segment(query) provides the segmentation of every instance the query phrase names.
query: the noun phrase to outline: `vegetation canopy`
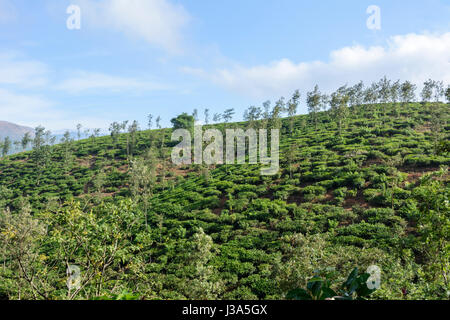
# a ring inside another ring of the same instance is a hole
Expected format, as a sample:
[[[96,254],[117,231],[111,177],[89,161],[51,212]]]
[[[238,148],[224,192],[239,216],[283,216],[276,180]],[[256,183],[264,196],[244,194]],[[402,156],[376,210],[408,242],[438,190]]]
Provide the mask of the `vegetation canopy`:
[[[290,99],[280,99],[273,105],[267,101],[261,108],[253,106],[245,112],[245,122],[233,122],[234,108],[215,115],[211,125],[209,111],[205,112],[204,129],[217,129],[223,134],[229,129],[280,129],[280,167],[274,176],[260,175],[261,164],[209,164],[175,165],[169,156],[177,141],[171,141],[171,133],[178,128],[191,129],[198,115],[185,113],[173,119],[171,129],[160,127],[161,117],[148,116],[148,130],[141,130],[137,122],[112,123],[109,136],[99,136],[99,130],[83,135],[79,125],[77,138],[67,133],[57,144],[51,133],[41,126],[16,144],[23,152],[9,156],[12,141],[4,139],[1,145],[0,174],[0,299],[232,299],[449,299],[450,236],[449,189],[449,103],[449,90],[441,83],[431,80],[426,82],[419,101],[415,101],[416,87],[409,82],[394,82],[385,78],[367,87],[362,83],[342,87],[330,95],[323,94],[317,86],[305,95],[310,115],[296,115],[301,94],[297,90]],[[371,265],[380,269],[375,288],[370,279]]]

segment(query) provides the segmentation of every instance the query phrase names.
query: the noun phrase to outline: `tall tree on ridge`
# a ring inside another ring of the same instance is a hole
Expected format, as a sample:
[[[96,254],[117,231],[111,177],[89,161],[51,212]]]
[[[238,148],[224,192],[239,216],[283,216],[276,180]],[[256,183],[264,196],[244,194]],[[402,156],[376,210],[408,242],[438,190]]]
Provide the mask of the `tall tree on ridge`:
[[[135,119],[129,127],[128,126],[127,145],[127,154],[128,158],[133,156],[136,145],[136,137],[137,133],[139,130],[139,125],[137,121]]]
[[[331,99],[330,101],[332,113],[333,113],[337,120],[339,136],[342,136],[342,130],[346,119],[348,114],[348,105],[349,97],[347,94],[348,91],[345,85],[331,95]]]
[[[261,115],[262,112],[260,108],[253,106],[251,106],[245,111],[244,116],[244,121],[247,121],[248,123],[248,127],[251,128],[255,128],[256,126],[256,121],[258,121],[260,119]]]
[[[430,79],[424,83],[424,87],[422,93],[422,97],[425,103],[429,103],[429,109],[431,116],[431,120],[430,122],[432,135],[435,154],[438,154],[438,147],[439,141],[441,137],[441,133],[443,125],[443,120],[442,109],[440,105],[440,100],[444,94],[444,86],[442,81],[435,81]]]
[[[151,114],[149,114],[147,118],[148,120],[148,129],[151,130],[153,126],[153,115]]]
[[[450,105],[450,86],[449,84],[445,92],[445,96],[448,104],[449,103]]]
[[[401,86],[400,84],[400,80],[396,80],[391,86],[390,91],[390,100],[393,112],[395,116],[398,116],[398,109],[396,105],[400,98],[401,91],[400,90]]]
[[[293,95],[291,99],[289,101],[287,105],[287,110],[289,118],[289,128],[291,136],[293,134],[294,124],[295,118],[294,118],[297,113],[298,106],[301,95],[299,91],[300,90],[296,90]]]
[[[31,135],[29,132],[26,132],[21,140],[21,144],[22,150],[26,150],[26,149],[31,142],[32,142]]]
[[[282,114],[285,108],[285,104],[284,97],[282,97],[276,102],[271,114],[271,128],[280,130],[282,125],[281,119],[282,115]]]
[[[223,120],[226,122],[224,123],[228,123],[232,120],[235,113],[234,108],[230,108],[230,109],[225,110],[223,116]]]
[[[371,112],[375,112],[376,110],[375,106],[377,101],[378,101],[378,93],[377,95],[378,89],[378,84],[376,83],[372,83],[370,87],[367,88],[364,92],[364,102],[369,105],[369,108],[367,108],[367,111]]]
[[[222,120],[222,114],[216,113],[213,115],[213,122],[218,123]]]
[[[196,109],[195,108],[192,114],[193,118],[194,116],[194,121],[198,121],[198,110]]]
[[[430,79],[424,83],[424,86],[421,93],[422,102],[423,102],[426,107],[428,104],[431,100],[433,95],[434,81]]]
[[[39,126],[35,129],[35,133],[33,143],[32,160],[35,166],[35,170],[37,174],[36,184],[39,185],[41,176],[48,166],[50,162],[52,156],[51,151],[50,144],[53,139],[50,131],[46,131],[44,127]]]
[[[209,117],[210,117],[209,113],[209,109],[207,107],[204,111],[205,123],[207,126],[209,123]]]
[[[268,129],[269,120],[270,116],[270,111],[271,101],[268,100],[263,103],[262,124],[261,125],[261,127],[264,129]]]
[[[79,141],[81,138],[81,130],[82,126],[81,124],[77,124],[76,128],[77,130],[77,137]]]
[[[61,140],[62,150],[62,164],[64,171],[65,174],[67,174],[72,165],[73,159],[74,159],[73,152],[73,140],[70,135],[70,131],[66,131],[64,134],[63,138]]]
[[[364,98],[364,83],[365,82],[361,81],[359,83],[354,85],[353,87],[349,88],[350,93],[352,93],[348,96],[350,96],[349,103],[351,107],[361,106],[363,104]]]
[[[415,100],[415,92],[417,88],[417,86],[409,81],[406,81],[402,83],[400,89],[400,100],[402,103],[404,105]]]
[[[317,130],[318,119],[318,115],[317,114],[320,110],[320,108],[322,96],[320,91],[318,85],[315,85],[314,90],[310,92],[307,93],[307,102],[308,110],[310,114],[312,120],[315,126],[315,130]]]
[[[381,103],[381,109],[383,117],[384,118],[386,117],[386,106],[389,101],[390,98],[392,93],[391,86],[391,80],[388,80],[386,76],[384,76],[378,83],[378,93],[379,99]],[[383,120],[384,123],[384,119]]]
[[[156,119],[156,125],[158,129],[159,129],[163,128],[161,127],[161,123],[160,123],[162,119],[161,118],[159,115]]]

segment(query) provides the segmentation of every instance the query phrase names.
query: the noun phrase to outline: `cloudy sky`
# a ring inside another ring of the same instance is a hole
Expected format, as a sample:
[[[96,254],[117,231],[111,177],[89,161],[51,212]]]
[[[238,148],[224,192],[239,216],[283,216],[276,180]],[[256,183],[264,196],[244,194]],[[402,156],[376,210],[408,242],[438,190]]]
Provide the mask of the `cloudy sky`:
[[[385,75],[393,79],[411,80],[419,84],[430,78],[450,83],[450,0],[377,0],[309,1],[287,0],[183,0],[0,0],[0,119],[34,127],[41,124],[52,130],[72,129],[79,123],[91,128],[107,128],[110,122],[136,119],[145,127],[147,114],[161,115],[165,126],[178,113],[207,108],[213,113],[229,108],[236,108],[239,120],[245,108],[251,105],[259,105],[266,100],[276,100],[281,96],[289,97],[296,88],[304,94],[317,83],[324,91],[330,91],[345,83],[352,84],[360,80],[371,82]],[[367,7],[377,5],[381,11],[381,30],[369,29]],[[80,29],[69,29],[66,24],[71,15],[66,12],[71,4],[80,7]],[[303,102],[299,112],[303,113],[307,110]]]

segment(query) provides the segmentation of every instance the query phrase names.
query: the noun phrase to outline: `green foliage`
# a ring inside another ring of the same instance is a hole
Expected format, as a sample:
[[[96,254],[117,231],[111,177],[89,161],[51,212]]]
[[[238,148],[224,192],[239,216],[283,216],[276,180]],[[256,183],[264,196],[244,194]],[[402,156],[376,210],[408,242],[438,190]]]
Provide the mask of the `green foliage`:
[[[378,85],[364,90],[362,86],[344,87],[334,96],[337,108],[323,113],[326,97],[317,89],[310,94],[311,116],[295,116],[298,94],[285,102],[281,99],[271,108],[269,103],[248,110],[248,123],[216,124],[216,128],[259,128],[269,126],[281,128],[280,155],[280,172],[275,176],[261,177],[258,165],[222,166],[173,166],[170,161],[171,129],[140,131],[136,124],[124,122],[111,125],[111,135],[74,141],[68,135],[56,146],[45,129],[38,127],[32,151],[4,157],[0,161],[0,294],[10,299],[281,299],[293,288],[302,288],[311,299],[339,296],[363,297],[373,299],[448,299],[448,167],[450,159],[444,143],[448,140],[448,105],[440,104],[442,118],[437,149],[431,127],[432,115],[427,108],[436,106],[409,103],[414,89],[405,87],[404,96],[393,96],[391,82],[385,97],[386,103],[380,103]],[[383,275],[380,288],[367,297],[363,289],[364,276],[358,273],[343,287],[347,274],[357,266],[361,271],[373,264],[379,265]],[[67,265],[77,265],[84,276],[81,290],[67,290]],[[188,115],[175,121],[180,127],[191,126],[192,117]],[[225,112],[225,121],[230,122],[235,110]],[[368,104],[358,105],[367,98]]]
[[[367,273],[358,274],[358,268],[355,268],[349,275],[346,281],[342,285],[337,292],[331,288],[331,281],[327,279],[323,279],[319,277],[312,278],[307,284],[306,289],[298,288],[290,291],[286,296],[287,299],[292,300],[362,300],[370,296],[376,289],[369,289],[367,285],[367,281],[371,275]]]
[[[188,113],[184,113],[173,119],[171,121],[174,130],[179,129],[185,129],[189,130],[193,128],[195,119],[194,118],[193,116],[186,114]]]

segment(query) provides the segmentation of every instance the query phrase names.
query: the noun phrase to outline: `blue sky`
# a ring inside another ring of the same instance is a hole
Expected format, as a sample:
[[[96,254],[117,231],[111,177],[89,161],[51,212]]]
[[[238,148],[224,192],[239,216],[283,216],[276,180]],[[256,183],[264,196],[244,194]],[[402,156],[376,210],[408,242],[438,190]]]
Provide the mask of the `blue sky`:
[[[183,1],[159,0],[0,0],[0,119],[34,127],[40,124],[52,130],[73,129],[78,122],[89,128],[107,128],[110,122],[136,119],[145,127],[147,114],[161,115],[164,125],[169,125],[171,118],[182,112],[191,112],[196,107],[201,114],[206,107],[213,113],[235,107],[238,121],[246,107],[292,94],[295,89],[300,89],[303,96],[317,83],[325,91],[335,90],[340,84],[377,80],[385,74],[394,79],[411,80],[419,84],[430,77],[450,84],[450,0],[406,1],[352,1],[245,0],[237,1],[187,0]],[[81,8],[81,30],[70,30],[66,27],[67,7],[73,3]],[[369,30],[365,24],[369,16],[365,11],[372,4],[381,9],[381,30]],[[299,113],[307,110],[303,101]]]

